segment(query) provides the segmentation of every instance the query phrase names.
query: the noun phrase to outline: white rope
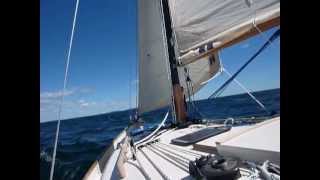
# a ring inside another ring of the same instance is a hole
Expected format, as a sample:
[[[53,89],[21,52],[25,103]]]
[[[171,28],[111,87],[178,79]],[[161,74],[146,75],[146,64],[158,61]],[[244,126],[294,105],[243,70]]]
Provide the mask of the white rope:
[[[263,109],[268,112],[268,111],[264,105],[254,96],[252,94],[245,86],[243,86],[235,77],[234,80],[245,92],[246,90],[246,92],[259,106]],[[223,67],[223,72],[225,72],[229,77],[233,76],[224,68]]]
[[[273,42],[270,41],[263,31],[261,31],[261,29],[257,26],[256,21],[256,11],[252,22],[252,23],[254,27],[259,33],[260,34],[263,36],[264,40],[267,40],[275,49],[276,47]]]
[[[143,150],[144,149],[140,149],[141,152],[144,156],[151,164],[159,173],[164,179],[169,180],[170,178],[156,165],[151,159]]]
[[[191,161],[195,160],[194,159],[188,158],[181,155],[176,152],[173,151],[166,148],[160,146],[156,143],[152,144],[152,146],[155,146],[165,151],[175,155],[176,156],[177,156],[183,159],[188,162]]]
[[[64,100],[64,96],[67,82],[68,72],[70,60],[70,56],[72,47],[73,38],[75,25],[76,21],[77,13],[79,2],[79,0],[77,0],[75,9],[73,23],[71,36],[69,46],[67,60],[66,64],[64,82],[63,89],[61,97],[61,99],[58,112],[58,120],[56,132],[54,148],[52,161],[50,173],[50,180],[52,180],[53,179],[54,169],[56,154],[58,138],[60,126],[61,117],[62,105]]]
[[[154,131],[150,134],[144,138],[139,141],[134,143],[135,147],[137,144],[141,144],[140,143],[145,141],[149,139],[151,137],[156,133],[157,133],[160,128],[164,125],[165,121],[166,121],[169,114],[169,111],[168,111],[165,116],[163,120],[162,121]]]
[[[204,155],[197,152],[192,150],[188,150],[187,148],[183,148],[185,149],[176,146],[174,145],[164,143],[160,142],[158,142],[158,144],[166,146],[174,150],[178,150],[183,151],[187,153],[189,153],[200,156]]]

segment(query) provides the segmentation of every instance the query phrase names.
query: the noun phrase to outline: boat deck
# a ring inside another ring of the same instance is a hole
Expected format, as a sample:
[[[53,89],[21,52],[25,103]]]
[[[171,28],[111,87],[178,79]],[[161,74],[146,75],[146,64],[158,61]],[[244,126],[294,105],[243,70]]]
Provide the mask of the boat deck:
[[[218,154],[222,155],[261,163],[267,160],[276,164],[280,165],[280,116],[252,125],[233,126],[230,130],[187,146],[173,145],[170,140],[210,127],[224,126],[222,125],[192,125],[183,129],[166,129],[159,132],[152,138],[141,144],[136,145],[134,150],[128,146],[130,148],[124,148],[123,153],[119,145],[127,137],[124,133],[114,140],[113,145],[114,151],[108,160],[101,160],[94,163],[84,178],[85,179],[121,179],[119,173],[121,170],[125,174],[123,179],[181,179],[185,180],[189,179],[193,179],[189,174],[189,161],[193,161],[198,158],[204,155],[214,155]],[[240,169],[241,176],[249,172]],[[136,159],[132,158],[135,153]],[[121,162],[122,166],[117,163]],[[120,161],[119,159],[125,159]]]
[[[136,155],[142,167],[147,175],[144,175],[143,171],[140,167],[138,170],[139,162],[131,160],[126,164],[128,172],[128,177],[123,179],[131,179],[131,177],[137,177],[137,179],[192,179],[189,175],[188,165],[189,161],[193,161],[197,158],[201,157],[201,155],[208,155],[207,153],[193,150],[193,146],[179,146],[170,144],[171,139],[182,136],[186,134],[190,133],[190,131],[196,131],[199,129],[191,129],[187,128],[182,130],[169,131],[165,133],[159,138],[160,142],[153,143],[142,148],[137,150]]]
[[[204,140],[197,143],[193,145],[194,150],[202,151],[210,153],[217,153],[216,142],[220,142],[221,144],[228,145],[245,147],[255,149],[263,149],[267,150],[280,151],[280,116],[254,125],[249,125],[234,127],[232,127],[232,130]],[[251,138],[256,137],[258,138]]]
[[[203,155],[208,155],[208,153],[216,153],[223,150],[222,154],[226,152],[230,154],[230,151],[223,149],[230,146],[234,147],[238,147],[246,149],[258,149],[269,152],[274,154],[267,154],[266,158],[270,155],[276,155],[276,160],[280,151],[280,141],[279,137],[280,129],[280,117],[279,117],[254,125],[250,125],[235,127],[231,130],[213,137],[204,140],[192,145],[186,146],[182,146],[174,145],[170,143],[172,139],[194,132],[206,127],[202,125],[181,129],[174,130],[174,129],[164,132],[156,138],[158,141],[137,149],[136,154],[138,160],[129,160],[125,165],[128,174],[125,179],[130,179],[135,176],[135,179],[193,179],[189,174],[188,167],[188,163]],[[219,147],[216,146],[216,142],[220,143]],[[258,153],[256,156],[262,155]],[[241,152],[242,154],[247,152]]]

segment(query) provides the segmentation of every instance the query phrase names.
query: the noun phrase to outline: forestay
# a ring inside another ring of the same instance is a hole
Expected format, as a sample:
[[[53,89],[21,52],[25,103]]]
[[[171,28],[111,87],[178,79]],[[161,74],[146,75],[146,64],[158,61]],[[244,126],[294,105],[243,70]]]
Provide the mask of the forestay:
[[[165,30],[164,30],[161,4],[159,0],[138,0],[138,24],[139,58],[139,94],[138,111],[139,115],[143,113],[163,107],[171,103],[171,83],[169,65],[166,44]]]
[[[256,26],[269,23],[278,19],[277,24],[280,16],[280,0],[203,0],[199,1],[191,0],[170,0],[169,3],[174,32],[175,32],[177,44],[180,56],[184,55],[184,57],[180,60],[183,61],[187,59],[186,53],[190,53],[205,47],[207,49],[220,47],[236,39],[253,30]]]

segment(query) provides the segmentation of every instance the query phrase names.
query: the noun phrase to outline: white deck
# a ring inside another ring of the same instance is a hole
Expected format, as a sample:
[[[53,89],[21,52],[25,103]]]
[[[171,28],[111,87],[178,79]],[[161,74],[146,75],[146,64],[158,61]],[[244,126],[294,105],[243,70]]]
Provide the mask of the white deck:
[[[279,118],[275,118],[272,120],[267,121],[264,125],[259,127],[259,124],[257,125],[258,127],[253,128],[246,132],[223,143],[225,145],[234,146],[253,149],[258,149],[263,150],[280,152],[280,116]]]
[[[194,160],[202,155],[207,155],[207,153],[192,150],[193,146],[185,146],[183,147],[170,144],[171,139],[185,135],[198,130],[200,130],[196,128],[187,128],[183,129],[175,130],[170,130],[160,135],[160,142],[149,145],[138,150],[136,154],[143,167],[149,176],[151,176],[151,179],[193,179],[189,176],[188,169],[188,164],[190,160]],[[129,176],[124,179],[130,179],[136,175],[138,175],[137,180],[144,176],[140,169],[138,174],[136,171],[137,169],[132,168],[128,168],[128,172]],[[135,161],[129,160],[129,163],[137,162]]]
[[[222,155],[236,156],[242,159],[266,161],[267,159],[280,164],[280,117],[277,118],[271,119],[255,125],[250,125],[234,127],[231,130],[221,134],[204,140],[189,146],[180,146],[170,144],[171,140],[199,130],[207,126],[201,125],[197,128],[195,126],[182,129],[163,130],[163,133],[154,139],[158,139],[159,141],[142,147],[142,148],[136,150],[137,161],[132,159],[128,153],[128,158],[124,165],[127,175],[124,179],[185,179],[183,180],[194,179],[189,175],[188,168],[189,161],[194,160],[202,155],[214,154],[218,153]],[[117,171],[117,168],[114,168],[111,179],[119,179]],[[217,141],[221,144],[216,145]]]
[[[216,152],[216,142],[219,142],[224,145],[236,146],[253,149],[257,149],[280,152],[280,116],[255,125],[248,125],[244,126],[234,127],[229,131],[213,137],[204,140],[199,142],[194,145],[194,149],[200,151],[212,152]]]
[[[254,125],[234,127],[229,131],[202,141],[190,146],[179,146],[170,144],[171,140],[178,137],[200,130],[202,128],[188,128],[176,130],[169,130],[158,137],[160,141],[137,150],[137,156],[143,167],[143,168],[152,179],[193,179],[189,176],[188,169],[188,164],[190,160],[194,160],[202,155],[206,155],[209,153],[198,151],[201,149],[197,149],[197,145],[202,145],[216,150],[216,142],[221,142],[222,145],[227,145],[255,149],[260,149],[280,152],[280,128],[280,117],[279,117]],[[127,164],[128,175],[126,179],[130,179],[133,177],[137,177],[133,179],[147,179],[137,167],[128,167]],[[133,163],[139,166],[136,161],[129,160],[129,164]]]

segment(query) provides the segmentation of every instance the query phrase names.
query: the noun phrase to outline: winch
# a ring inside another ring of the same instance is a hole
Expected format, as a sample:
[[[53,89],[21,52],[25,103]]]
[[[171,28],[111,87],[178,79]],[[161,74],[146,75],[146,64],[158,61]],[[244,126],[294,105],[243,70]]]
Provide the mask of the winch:
[[[210,156],[203,156],[200,158],[189,162],[189,171],[190,175],[197,179],[218,180],[231,180],[236,179],[241,176],[238,167],[239,161],[233,158],[220,156],[221,155],[212,156],[208,155]]]

